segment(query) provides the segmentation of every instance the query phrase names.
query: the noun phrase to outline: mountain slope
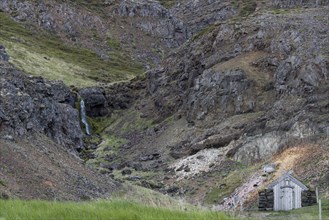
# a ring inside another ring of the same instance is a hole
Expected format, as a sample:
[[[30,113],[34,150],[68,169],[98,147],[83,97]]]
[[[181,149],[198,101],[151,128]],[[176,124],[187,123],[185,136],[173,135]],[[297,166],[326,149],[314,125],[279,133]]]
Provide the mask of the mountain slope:
[[[50,79],[61,79],[68,85],[83,87],[118,81],[127,80],[144,73],[144,71],[159,63],[164,54],[171,48],[181,45],[188,38],[188,32],[184,24],[179,20],[173,17],[168,10],[155,2],[143,1],[112,1],[108,3],[103,1],[72,1],[68,3],[54,0],[48,0],[43,2],[35,1],[4,1],[0,2],[1,16],[1,26],[0,39],[7,48],[12,63],[19,68],[30,74],[46,77]]]
[[[93,134],[82,139],[83,133],[80,127],[76,130],[78,140],[84,140],[84,145],[73,147],[88,167],[92,166],[95,170],[120,182],[127,182],[162,192],[172,196],[183,197],[194,203],[214,205],[219,209],[240,208],[227,204],[239,197],[238,203],[247,208],[252,207],[256,200],[256,192],[282,173],[290,169],[306,183],[312,186],[320,185],[322,194],[328,197],[327,167],[328,157],[327,153],[329,129],[329,93],[328,74],[329,70],[328,5],[326,1],[209,1],[184,1],[174,4],[166,4],[166,9],[155,1],[98,1],[66,4],[59,1],[49,1],[48,5],[29,1],[29,7],[21,7],[19,3],[11,5],[5,0],[1,7],[16,20],[32,24],[57,34],[56,42],[74,43],[74,50],[67,52],[62,62],[67,62],[70,53],[85,56],[80,49],[93,51],[93,59],[100,59],[105,71],[112,67],[110,52],[121,50],[128,55],[120,67],[125,67],[125,63],[133,59],[142,63],[147,71],[145,76],[133,71],[126,74],[140,76],[128,81],[112,82],[125,78],[121,71],[117,79],[108,73],[80,78],[82,84],[71,93],[76,95],[74,102],[84,99]],[[50,6],[64,8],[69,15],[78,14],[87,16],[92,24],[104,24],[95,27],[99,38],[93,38],[91,29],[70,18],[66,29]],[[46,134],[55,141],[58,134],[71,138],[64,129],[57,129],[51,132],[41,126],[37,133]],[[17,66],[15,52],[11,46],[16,44],[14,40],[3,36],[3,40],[9,47],[10,62]],[[276,173],[263,177],[262,166],[269,163],[276,163]],[[59,121],[74,121],[77,128],[77,112],[71,103],[72,119]],[[29,17],[26,12],[35,11],[43,9],[39,17]],[[110,45],[104,46],[107,29],[111,35]],[[75,30],[74,36],[66,36],[71,30]],[[58,142],[68,149],[70,144]],[[18,26],[19,32],[24,32],[24,27]],[[28,120],[23,120],[23,126],[28,125]],[[61,104],[69,104],[65,98]],[[13,131],[19,135],[20,128]],[[94,87],[83,88],[86,84]],[[4,113],[11,112],[7,107]],[[18,128],[13,122],[11,127]],[[38,77],[31,80],[38,82]],[[314,161],[320,157],[319,163]],[[318,172],[310,172],[316,168]]]
[[[240,14],[229,20],[220,21],[196,35],[164,59],[161,68],[149,71],[146,79],[139,84],[145,83],[147,90],[139,89],[134,90],[136,82],[121,85],[105,88],[105,97],[108,97],[107,110],[114,113],[107,118],[111,123],[105,126],[101,133],[104,139],[108,135],[126,139],[125,143],[113,151],[110,142],[102,146],[102,155],[92,159],[93,165],[104,164],[118,178],[158,190],[173,195],[185,196],[195,202],[200,201],[212,204],[222,203],[224,197],[228,196],[249,177],[261,173],[261,167],[266,162],[271,163],[271,158],[286,148],[298,146],[303,142],[316,146],[316,142],[325,149],[328,136],[328,68],[328,6],[309,1],[302,10],[297,5],[286,5],[282,2],[269,1],[265,4],[257,3],[258,10],[246,17]],[[110,105],[116,90],[125,98],[116,100],[123,105]],[[136,129],[138,118],[152,123],[144,126],[142,131]],[[295,166],[279,168],[284,170],[293,168],[297,173],[304,169],[297,164]],[[132,175],[121,175],[119,170],[131,169]],[[319,181],[325,183],[325,167],[322,174]],[[306,160],[309,167],[314,167],[312,160]],[[314,176],[306,181],[311,184],[316,180]],[[324,184],[321,192],[326,193],[328,185]],[[134,93],[139,95],[133,96],[126,95]],[[314,146],[314,154],[318,152]],[[91,149],[90,156],[94,157]],[[127,127],[130,122],[133,126]]]

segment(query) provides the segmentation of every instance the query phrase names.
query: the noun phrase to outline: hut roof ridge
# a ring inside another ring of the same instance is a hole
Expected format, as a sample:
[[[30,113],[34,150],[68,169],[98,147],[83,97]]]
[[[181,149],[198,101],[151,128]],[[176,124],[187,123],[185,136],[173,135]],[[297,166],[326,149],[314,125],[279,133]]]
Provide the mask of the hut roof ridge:
[[[271,189],[276,185],[283,180],[288,177],[291,181],[298,185],[304,190],[308,190],[308,188],[302,183],[290,174],[292,173],[290,172],[288,172],[286,173],[276,180],[274,181],[270,184],[269,184],[267,188],[270,189]]]

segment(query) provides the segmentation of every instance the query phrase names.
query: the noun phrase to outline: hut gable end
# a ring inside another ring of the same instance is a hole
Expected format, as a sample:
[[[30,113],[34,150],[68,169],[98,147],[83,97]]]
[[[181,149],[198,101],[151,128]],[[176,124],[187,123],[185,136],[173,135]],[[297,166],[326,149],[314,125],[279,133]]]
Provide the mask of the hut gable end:
[[[287,179],[291,181],[297,185],[303,190],[308,190],[308,188],[302,183],[291,175],[292,174],[286,173],[275,181],[268,185],[267,189],[272,189],[281,182],[286,180]]]

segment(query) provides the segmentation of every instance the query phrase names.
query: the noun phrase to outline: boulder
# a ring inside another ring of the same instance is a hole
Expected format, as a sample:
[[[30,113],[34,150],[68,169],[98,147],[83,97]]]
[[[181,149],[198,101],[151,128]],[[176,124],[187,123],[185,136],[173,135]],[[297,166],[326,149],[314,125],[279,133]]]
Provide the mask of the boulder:
[[[121,171],[122,175],[129,175],[133,172],[129,169],[125,169]]]
[[[263,166],[263,172],[266,173],[271,173],[275,172],[276,168],[276,164],[275,164],[271,163],[273,164],[267,164]]]
[[[140,161],[149,161],[157,159],[158,159],[162,156],[158,153],[154,153],[152,154],[145,154],[140,156]]]

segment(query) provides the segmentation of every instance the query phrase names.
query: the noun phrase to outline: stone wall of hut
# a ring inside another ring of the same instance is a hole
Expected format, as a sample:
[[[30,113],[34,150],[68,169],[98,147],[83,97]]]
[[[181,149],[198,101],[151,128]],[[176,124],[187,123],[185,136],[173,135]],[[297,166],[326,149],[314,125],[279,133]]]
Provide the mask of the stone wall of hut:
[[[259,206],[259,211],[273,211],[274,203],[274,193],[272,189],[266,189],[259,191],[259,201],[258,208]]]
[[[307,190],[302,192],[302,207],[311,206],[317,204],[316,196],[316,192],[311,190]]]

